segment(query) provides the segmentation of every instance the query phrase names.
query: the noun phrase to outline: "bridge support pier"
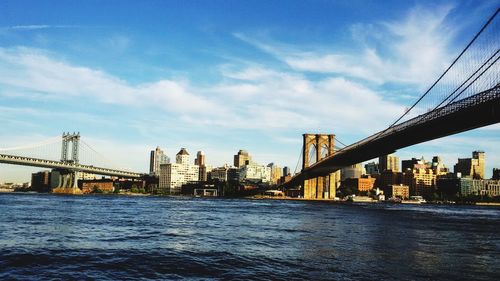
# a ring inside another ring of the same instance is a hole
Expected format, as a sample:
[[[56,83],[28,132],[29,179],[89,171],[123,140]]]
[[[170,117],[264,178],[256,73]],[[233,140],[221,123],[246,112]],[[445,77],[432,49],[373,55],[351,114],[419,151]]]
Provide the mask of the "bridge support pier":
[[[78,187],[78,176],[77,172],[68,170],[58,169],[54,169],[51,173],[51,181],[52,193],[67,194],[82,194],[82,191]]]
[[[303,134],[303,156],[302,154],[303,161],[302,169],[305,169],[318,161],[333,154],[334,152],[334,141],[335,135],[331,134]],[[306,199],[334,199],[336,194],[336,184],[338,180],[338,173],[332,173],[325,176],[317,177],[312,179],[304,180],[302,187],[302,197]]]

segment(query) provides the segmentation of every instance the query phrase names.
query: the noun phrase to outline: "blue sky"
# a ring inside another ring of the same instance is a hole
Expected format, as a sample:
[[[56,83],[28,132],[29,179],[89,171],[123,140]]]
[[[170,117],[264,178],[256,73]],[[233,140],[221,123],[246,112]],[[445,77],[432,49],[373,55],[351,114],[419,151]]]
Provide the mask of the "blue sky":
[[[386,127],[414,101],[446,67],[499,5],[499,1],[148,1],[18,1],[0,1],[0,148],[33,143],[59,135],[64,131],[80,131],[85,141],[98,151],[125,167],[140,171],[148,171],[148,151],[159,145],[172,157],[183,146],[194,156],[197,150],[205,150],[209,164],[216,166],[232,162],[232,156],[240,149],[247,149],[257,162],[264,164],[272,162],[295,169],[301,147],[301,134],[306,132],[335,133],[343,143],[352,143]],[[472,150],[486,150],[487,175],[491,175],[491,168],[500,166],[499,124],[403,149],[396,153],[402,158],[441,155],[450,168],[458,157],[470,157]],[[0,181],[25,180],[32,169],[0,164]]]

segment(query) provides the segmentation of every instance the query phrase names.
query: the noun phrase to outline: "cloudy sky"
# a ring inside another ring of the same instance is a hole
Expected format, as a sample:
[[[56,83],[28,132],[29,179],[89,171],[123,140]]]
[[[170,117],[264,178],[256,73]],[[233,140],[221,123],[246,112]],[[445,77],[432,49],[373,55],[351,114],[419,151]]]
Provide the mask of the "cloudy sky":
[[[419,97],[458,54],[499,5],[500,1],[340,1],[215,1],[46,1],[2,0],[0,6],[0,148],[30,145],[58,136],[64,131],[80,131],[86,144],[119,167],[147,172],[149,151],[159,145],[171,158],[184,146],[194,156],[198,150],[205,150],[210,165],[232,164],[232,156],[240,149],[247,149],[257,162],[264,164],[272,162],[295,169],[301,149],[301,133],[334,133],[344,143],[349,144],[385,128]],[[500,128],[498,124],[407,148],[396,152],[401,158],[442,156],[446,164],[452,167],[458,157],[470,157],[472,150],[485,150],[489,177],[493,167],[500,167]],[[0,182],[29,180],[29,172],[39,170],[0,164]],[[58,145],[45,149],[58,157]]]

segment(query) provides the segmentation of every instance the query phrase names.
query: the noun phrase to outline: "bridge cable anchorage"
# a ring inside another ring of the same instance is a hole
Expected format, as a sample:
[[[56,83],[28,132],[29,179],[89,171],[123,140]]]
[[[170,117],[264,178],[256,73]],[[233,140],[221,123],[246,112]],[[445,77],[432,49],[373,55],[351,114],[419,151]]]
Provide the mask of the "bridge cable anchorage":
[[[490,24],[497,15],[500,10],[498,7],[495,12],[475,35],[473,38],[451,64],[439,77],[415,103],[407,110],[395,121],[388,127],[375,135],[375,139],[377,139],[384,133],[388,130],[393,127],[403,118],[426,96],[431,92],[431,91],[441,80],[450,70],[464,54],[471,46],[476,40]]]

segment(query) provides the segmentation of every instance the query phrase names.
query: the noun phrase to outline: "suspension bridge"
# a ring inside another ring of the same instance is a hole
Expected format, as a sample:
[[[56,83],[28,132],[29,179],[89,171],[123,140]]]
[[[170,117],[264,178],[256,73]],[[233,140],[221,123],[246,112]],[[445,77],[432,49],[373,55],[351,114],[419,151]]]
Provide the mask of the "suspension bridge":
[[[331,198],[335,197],[334,173],[341,168],[392,153],[401,148],[500,122],[500,76],[498,62],[500,48],[498,8],[494,13],[453,61],[427,90],[400,116],[387,128],[355,143],[341,148],[336,146],[336,142],[342,144],[335,135],[315,134],[304,134],[301,155],[302,170],[284,184],[284,188],[297,187],[302,187],[303,198]]]
[[[77,173],[85,173],[123,178],[139,178],[143,174],[120,168],[110,168],[112,167],[120,167],[102,154],[93,149],[92,147],[82,140],[79,133],[63,133],[62,137],[60,136],[47,139],[38,143],[22,146],[6,148],[0,148],[0,163],[45,168],[52,169],[57,178],[55,188],[71,189],[77,188]]]

